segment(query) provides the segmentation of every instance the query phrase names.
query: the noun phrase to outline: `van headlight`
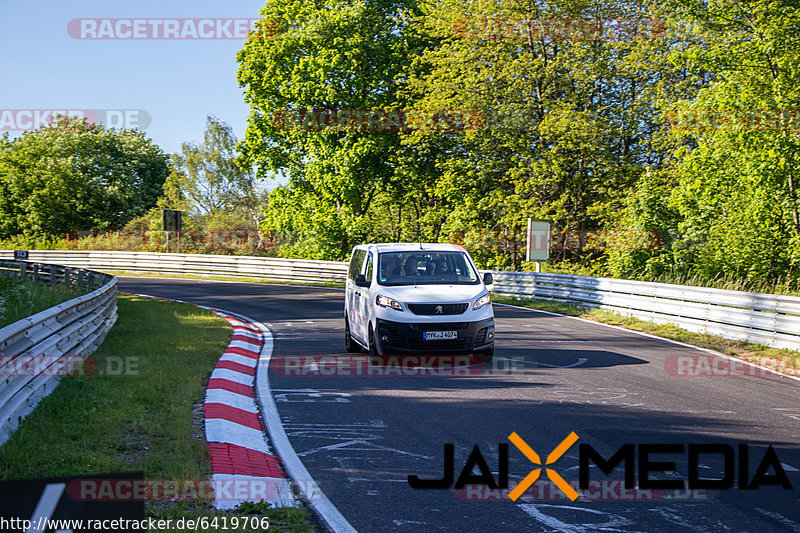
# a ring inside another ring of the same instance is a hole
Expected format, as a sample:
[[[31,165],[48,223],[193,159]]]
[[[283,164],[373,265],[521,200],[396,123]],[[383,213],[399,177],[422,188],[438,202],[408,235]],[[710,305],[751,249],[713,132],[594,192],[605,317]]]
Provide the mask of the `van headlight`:
[[[477,299],[473,307],[473,310],[476,310],[488,305],[491,305],[490,295],[486,294]]]
[[[389,307],[398,311],[403,311],[401,304],[397,301],[391,298],[381,295],[377,295],[376,300],[376,304],[381,307]]]

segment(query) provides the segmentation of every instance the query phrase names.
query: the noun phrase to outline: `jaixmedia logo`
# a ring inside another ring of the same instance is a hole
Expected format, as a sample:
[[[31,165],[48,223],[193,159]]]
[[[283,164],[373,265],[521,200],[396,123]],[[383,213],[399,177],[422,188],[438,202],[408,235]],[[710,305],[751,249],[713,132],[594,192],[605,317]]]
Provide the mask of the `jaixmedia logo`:
[[[775,450],[771,445],[762,453],[746,444],[733,445],[722,443],[692,444],[674,443],[624,444],[607,458],[589,444],[582,443],[578,446],[579,478],[577,484],[568,482],[552,467],[580,438],[573,431],[543,460],[515,431],[507,439],[536,467],[506,494],[509,499],[516,501],[543,476],[541,472],[573,502],[581,496],[577,489],[583,490],[590,489],[594,480],[589,476],[592,464],[607,476],[620,466],[624,473],[624,489],[655,490],[723,490],[727,489],[752,490],[771,485],[779,486],[786,490],[792,490],[792,486]],[[443,474],[442,479],[422,479],[415,475],[408,475],[408,484],[414,489],[454,489],[458,491],[467,486],[480,486],[496,490],[509,490],[509,443],[498,443],[497,479],[493,474],[477,444],[473,447],[457,479],[455,475],[454,443],[444,443]],[[723,476],[715,478],[701,477],[700,472],[710,459],[723,465]],[[677,459],[686,459],[687,471],[678,471]],[[652,476],[670,472],[667,480]]]

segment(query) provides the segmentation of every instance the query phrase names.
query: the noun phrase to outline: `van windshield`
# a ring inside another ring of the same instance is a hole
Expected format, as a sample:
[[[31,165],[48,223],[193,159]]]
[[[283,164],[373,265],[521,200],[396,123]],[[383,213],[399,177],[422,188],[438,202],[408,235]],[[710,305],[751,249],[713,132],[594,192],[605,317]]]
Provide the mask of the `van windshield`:
[[[406,252],[387,252],[379,254],[379,271],[378,282],[382,285],[457,284],[476,284],[481,283],[478,274],[472,266],[465,253],[456,251],[430,251],[417,250]]]

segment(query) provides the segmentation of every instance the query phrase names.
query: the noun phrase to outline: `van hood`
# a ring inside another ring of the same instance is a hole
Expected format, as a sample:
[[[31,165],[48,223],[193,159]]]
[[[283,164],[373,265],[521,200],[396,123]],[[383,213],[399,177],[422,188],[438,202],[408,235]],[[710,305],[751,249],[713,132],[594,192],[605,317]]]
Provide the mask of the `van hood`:
[[[472,301],[487,291],[483,284],[471,285],[446,285],[442,284],[428,285],[401,286],[382,286],[377,289],[382,294],[396,299],[402,303],[464,303]]]

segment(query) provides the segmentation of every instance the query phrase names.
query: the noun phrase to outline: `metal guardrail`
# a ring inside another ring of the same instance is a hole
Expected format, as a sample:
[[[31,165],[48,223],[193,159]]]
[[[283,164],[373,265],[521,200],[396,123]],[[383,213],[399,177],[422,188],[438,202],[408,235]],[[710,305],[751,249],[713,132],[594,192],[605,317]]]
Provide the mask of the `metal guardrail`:
[[[489,289],[497,294],[526,298],[544,299],[603,309],[660,323],[670,323],[691,331],[705,332],[727,338],[800,351],[800,298],[768,294],[584,276],[499,271],[493,273],[495,284]],[[167,272],[185,274],[234,276],[309,283],[328,282],[343,282],[347,274],[347,264],[342,262],[238,256],[92,251],[30,251],[31,259],[74,266],[82,266],[102,270],[122,270],[143,273]],[[0,252],[0,257],[12,255],[10,251]]]
[[[86,357],[100,345],[108,331],[116,321],[116,278],[103,273],[49,264],[0,260],[0,275],[31,278],[46,283],[67,283],[84,287],[92,292],[70,300],[0,329],[0,444],[4,443],[18,426],[21,419],[31,412],[38,402],[55,388],[61,376],[72,370],[68,366]]]
[[[63,250],[30,251],[29,256],[32,261],[41,261],[70,266],[77,266],[99,270],[122,270],[130,272],[156,274],[164,272],[193,275],[239,277],[310,283],[344,282],[347,274],[347,267],[345,263],[333,261],[320,261],[247,256],[134,252]],[[14,253],[9,251],[0,251],[0,257],[10,256]]]
[[[503,295],[551,300],[607,310],[653,322],[674,324],[689,331],[703,332],[731,339],[800,351],[800,297],[778,295],[618,279],[556,274],[505,272],[494,272],[494,292]]]

